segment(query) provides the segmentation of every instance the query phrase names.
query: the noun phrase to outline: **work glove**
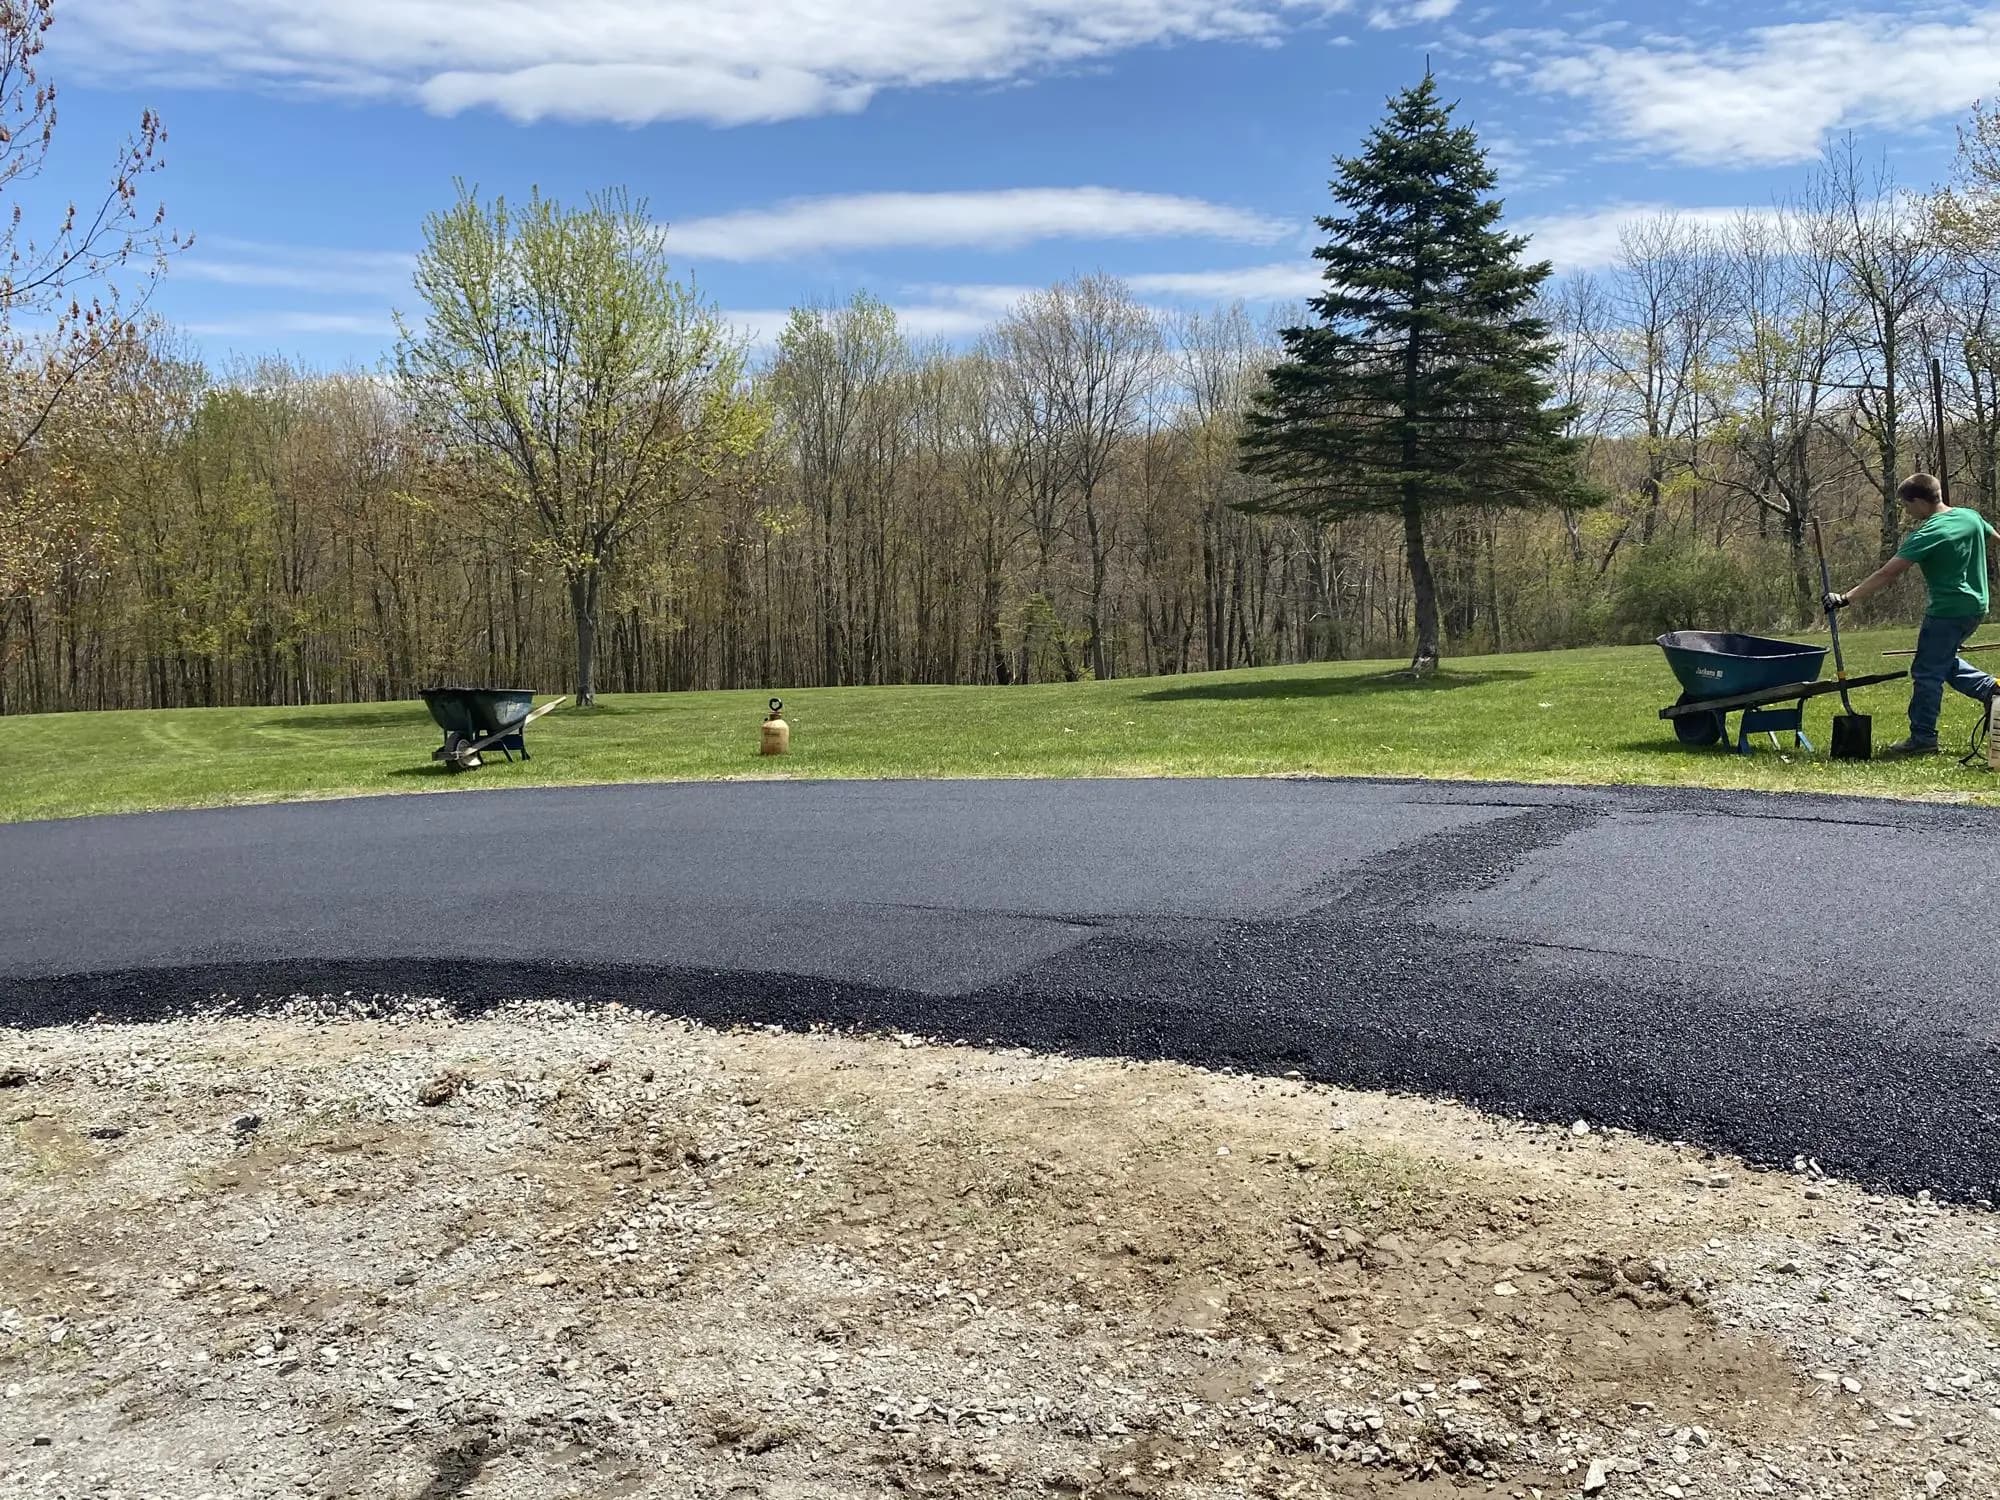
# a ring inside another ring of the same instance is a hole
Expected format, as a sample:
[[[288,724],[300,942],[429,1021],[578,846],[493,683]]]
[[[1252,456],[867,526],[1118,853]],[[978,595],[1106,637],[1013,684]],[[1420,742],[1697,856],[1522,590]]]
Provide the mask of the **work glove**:
[[[1847,607],[1850,601],[1844,593],[1829,591],[1823,595],[1822,603],[1824,608],[1830,612]]]

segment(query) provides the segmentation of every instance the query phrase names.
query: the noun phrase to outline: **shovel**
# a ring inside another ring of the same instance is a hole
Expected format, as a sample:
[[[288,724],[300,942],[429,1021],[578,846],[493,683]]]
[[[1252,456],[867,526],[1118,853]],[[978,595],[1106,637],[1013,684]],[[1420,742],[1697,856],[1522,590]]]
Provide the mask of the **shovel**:
[[[1872,755],[1872,717],[1855,713],[1845,684],[1847,680],[1835,609],[1828,608],[1826,612],[1836,664],[1837,679],[1842,685],[1840,693],[1844,713],[1833,717],[1831,755],[1834,760],[1869,760]],[[1812,517],[1814,543],[1822,580],[1822,595],[1832,592],[1817,515]]]

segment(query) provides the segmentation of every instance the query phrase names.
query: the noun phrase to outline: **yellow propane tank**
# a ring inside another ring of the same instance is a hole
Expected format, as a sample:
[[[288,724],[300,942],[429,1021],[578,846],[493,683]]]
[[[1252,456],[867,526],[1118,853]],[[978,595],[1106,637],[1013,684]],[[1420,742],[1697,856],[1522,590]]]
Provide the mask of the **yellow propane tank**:
[[[783,755],[789,751],[790,727],[780,715],[782,707],[781,700],[775,697],[769,700],[770,712],[762,725],[760,754],[764,756]]]

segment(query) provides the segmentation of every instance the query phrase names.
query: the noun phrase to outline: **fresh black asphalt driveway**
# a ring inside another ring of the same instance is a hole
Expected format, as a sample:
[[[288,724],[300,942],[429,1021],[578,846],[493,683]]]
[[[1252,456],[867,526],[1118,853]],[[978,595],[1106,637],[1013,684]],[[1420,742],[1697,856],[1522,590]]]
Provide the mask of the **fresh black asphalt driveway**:
[[[1797,1153],[1871,1183],[2000,1199],[1996,910],[2000,818],[1979,808],[1670,790],[1297,780],[1119,781],[781,782],[494,791],[0,826],[0,1024],[157,1015],[225,997],[331,992],[444,995],[466,1005],[549,995],[616,999],[707,1020],[867,1026],[977,1041],[1190,1061],[1455,1096],[1497,1110],[1631,1126],[1788,1165]]]

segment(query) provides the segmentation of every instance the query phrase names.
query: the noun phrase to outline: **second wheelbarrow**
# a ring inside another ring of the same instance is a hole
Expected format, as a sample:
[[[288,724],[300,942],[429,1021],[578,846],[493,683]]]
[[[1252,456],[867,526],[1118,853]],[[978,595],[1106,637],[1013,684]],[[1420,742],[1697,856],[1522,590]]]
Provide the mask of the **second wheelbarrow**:
[[[1907,674],[1898,671],[1830,681],[1819,681],[1828,651],[1826,647],[1734,632],[1677,631],[1656,638],[1684,691],[1676,703],[1660,710],[1659,717],[1670,722],[1680,743],[1694,747],[1708,746],[1728,738],[1728,713],[1740,712],[1736,751],[1748,755],[1752,733],[1769,733],[1775,746],[1778,732],[1792,732],[1797,748],[1814,749],[1802,731],[1804,700],[1824,694],[1895,680]]]
[[[431,754],[453,771],[479,767],[482,751],[498,747],[510,763],[516,750],[524,761],[530,758],[523,733],[527,726],[568,700],[565,694],[535,710],[532,690],[500,688],[438,687],[421,690],[420,695],[445,736],[444,743]]]

